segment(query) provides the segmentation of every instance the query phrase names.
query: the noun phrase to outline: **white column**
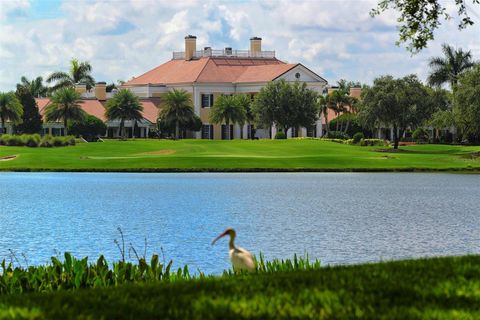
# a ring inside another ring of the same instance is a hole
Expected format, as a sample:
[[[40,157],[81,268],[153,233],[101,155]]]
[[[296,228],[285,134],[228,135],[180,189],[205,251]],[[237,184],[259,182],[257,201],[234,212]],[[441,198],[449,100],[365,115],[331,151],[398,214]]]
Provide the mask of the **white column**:
[[[316,123],[317,137],[322,137],[323,135],[322,124],[321,120],[318,120]]]
[[[274,139],[277,132],[277,130],[275,124],[273,124],[272,127],[272,137],[270,138]]]

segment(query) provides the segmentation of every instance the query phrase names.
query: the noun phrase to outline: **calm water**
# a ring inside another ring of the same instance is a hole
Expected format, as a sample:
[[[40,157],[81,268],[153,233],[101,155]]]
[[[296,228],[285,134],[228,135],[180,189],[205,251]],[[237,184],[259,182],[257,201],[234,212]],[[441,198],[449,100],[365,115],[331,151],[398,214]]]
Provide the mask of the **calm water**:
[[[339,264],[440,255],[457,255],[480,252],[480,175],[384,173],[291,173],[272,174],[129,174],[107,173],[0,173],[0,257],[9,258],[9,248],[19,255],[24,253],[31,264],[46,263],[55,252],[71,251],[78,256],[98,257],[101,252],[110,260],[121,258],[113,239],[119,239],[118,225],[124,230],[127,245],[132,243],[141,253],[147,236],[147,254],[164,251],[166,259],[173,259],[176,267],[187,263],[192,271],[198,269],[208,273],[218,273],[229,266],[226,239],[213,246],[209,245],[215,236],[229,226],[235,227],[238,235],[237,244],[256,253],[263,252],[267,258],[285,258],[308,252],[311,257],[320,259],[325,264]]]

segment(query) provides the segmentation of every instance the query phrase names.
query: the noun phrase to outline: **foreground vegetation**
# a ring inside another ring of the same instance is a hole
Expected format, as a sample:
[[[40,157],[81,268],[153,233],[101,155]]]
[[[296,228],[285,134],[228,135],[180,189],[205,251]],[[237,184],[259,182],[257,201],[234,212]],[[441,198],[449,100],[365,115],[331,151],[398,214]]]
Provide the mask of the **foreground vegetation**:
[[[390,262],[350,266],[315,268],[308,270],[267,271],[241,275],[225,274],[219,277],[198,277],[194,279],[178,278],[174,281],[151,283],[133,283],[114,287],[73,290],[64,290],[42,293],[0,295],[0,318],[49,319],[70,318],[75,319],[134,319],[174,318],[179,319],[285,319],[300,318],[305,319],[374,318],[396,319],[478,319],[480,315],[480,256],[466,256]]]
[[[7,171],[173,171],[416,171],[480,171],[479,147],[471,147],[444,145],[416,145],[401,148],[402,152],[392,152],[386,147],[349,145],[319,140],[303,139],[291,139],[287,140],[243,140],[225,141],[203,140],[133,140],[129,141],[107,140],[106,142],[82,143],[66,148],[36,148],[0,146],[0,158],[15,157],[7,161],[0,161],[0,170]]]

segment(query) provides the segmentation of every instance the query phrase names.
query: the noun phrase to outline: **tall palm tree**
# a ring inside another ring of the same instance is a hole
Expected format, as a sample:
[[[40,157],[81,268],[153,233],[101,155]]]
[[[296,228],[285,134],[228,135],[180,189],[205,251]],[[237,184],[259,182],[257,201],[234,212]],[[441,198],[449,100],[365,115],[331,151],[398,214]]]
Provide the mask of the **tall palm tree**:
[[[174,124],[175,128],[175,138],[178,139],[179,135],[180,126],[184,126],[192,122],[195,117],[195,113],[193,109],[192,102],[190,95],[187,91],[174,89],[167,93],[164,98],[165,106],[161,110],[159,114],[159,118],[166,123]]]
[[[331,109],[332,104],[330,95],[319,95],[318,98],[317,102],[319,107],[320,114],[325,118],[325,123],[326,133],[328,137],[329,131],[329,124],[328,115],[329,109]]]
[[[126,138],[125,134],[125,130],[124,126],[125,120],[130,120],[135,122],[143,119],[142,110],[143,112],[143,107],[140,102],[138,97],[128,89],[120,89],[106,104],[106,110],[105,115],[107,119],[111,121],[116,120],[120,120],[119,131],[119,135],[124,139]]]
[[[43,85],[43,78],[40,76],[30,81],[24,76],[21,77],[21,82],[17,84],[17,90],[20,91],[24,88],[25,89],[29,91],[33,97],[38,98],[47,96],[48,91],[47,87]]]
[[[237,124],[244,125],[246,118],[246,110],[243,105],[240,104],[242,98],[238,98],[237,96],[233,95],[226,95],[218,97],[215,102],[211,110],[210,116],[210,120],[214,123],[220,124],[221,123],[226,123],[227,140],[231,140],[230,133],[230,124]]]
[[[432,70],[428,78],[428,84],[435,86],[440,86],[445,83],[448,83],[454,92],[458,83],[458,78],[461,73],[473,67],[475,63],[472,59],[471,52],[469,51],[465,52],[461,49],[456,50],[447,44],[442,44],[442,50],[445,57],[434,57],[430,59],[429,65]]]
[[[70,62],[70,72],[68,73],[60,71],[54,72],[45,80],[49,83],[53,82],[57,83],[50,89],[54,91],[60,88],[70,87],[74,87],[78,83],[82,83],[86,85],[87,90],[89,90],[95,85],[95,81],[91,74],[92,68],[89,62],[80,62],[76,59],[72,59]]]
[[[67,124],[68,120],[83,121],[86,117],[86,113],[81,107],[81,99],[80,94],[75,91],[74,88],[61,88],[54,92],[51,98],[50,102],[45,109],[45,115],[46,121],[58,121],[63,120],[64,128],[64,135],[67,135]]]
[[[329,107],[331,109],[335,112],[336,118],[337,118],[338,118],[340,114],[346,111],[346,106],[349,102],[349,98],[343,90],[335,90],[329,94],[329,98],[330,102]],[[339,122],[338,119],[337,119],[336,124],[336,129],[334,130],[338,131]]]
[[[8,92],[6,93],[0,92],[0,119],[2,131],[1,130],[0,134],[4,133],[5,129],[5,124],[7,120],[13,123],[17,123],[21,122],[23,113],[23,108],[20,102],[16,96],[13,92]]]

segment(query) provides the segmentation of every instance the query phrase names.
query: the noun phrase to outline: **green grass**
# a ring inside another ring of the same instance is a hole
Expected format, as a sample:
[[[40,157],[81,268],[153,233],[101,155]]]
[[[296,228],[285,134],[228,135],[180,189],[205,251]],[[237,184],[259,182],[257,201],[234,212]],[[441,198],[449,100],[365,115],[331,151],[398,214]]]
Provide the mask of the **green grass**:
[[[418,171],[480,171],[480,158],[469,157],[468,154],[480,150],[480,147],[470,147],[443,145],[419,145],[401,148],[407,152],[397,153],[375,152],[381,147],[362,147],[317,140],[300,139],[278,140],[236,140],[232,141],[188,140],[173,141],[165,140],[136,140],[125,141],[109,140],[103,143],[80,143],[75,146],[58,148],[36,148],[0,146],[0,157],[16,155],[16,159],[8,161],[0,161],[0,170],[7,171],[178,171]]]
[[[348,266],[327,267],[310,271],[270,272],[245,275],[215,277],[148,284],[130,284],[107,288],[69,290],[41,293],[0,295],[0,319],[350,319],[354,318],[373,319],[480,319],[480,255],[472,256],[423,259]]]

